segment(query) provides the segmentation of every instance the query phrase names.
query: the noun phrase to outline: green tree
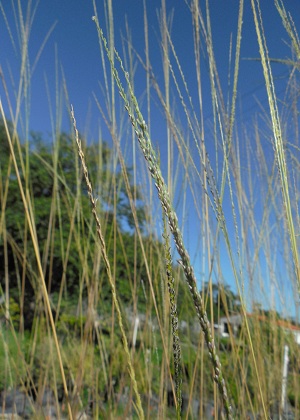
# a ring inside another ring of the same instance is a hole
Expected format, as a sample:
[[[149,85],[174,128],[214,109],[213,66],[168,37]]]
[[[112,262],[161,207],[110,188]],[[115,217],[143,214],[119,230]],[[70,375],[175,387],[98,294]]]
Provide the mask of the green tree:
[[[97,271],[94,262],[99,250],[87,192],[78,158],[75,142],[70,135],[61,132],[53,146],[47,144],[39,134],[31,132],[30,141],[15,144],[16,155],[24,189],[33,212],[38,242],[49,293],[58,295],[64,278],[64,295],[77,299],[80,287],[85,289],[93,275],[98,276],[101,285],[101,300],[110,301],[110,290],[105,278],[103,263]],[[115,276],[119,293],[124,303],[130,303],[132,299],[132,282],[134,267],[139,280],[147,277],[140,249],[134,250],[133,230],[134,223],[129,201],[122,175],[121,170],[113,167],[112,151],[105,142],[95,143],[88,145],[83,141],[85,156],[94,190],[98,197],[99,213],[104,232],[112,267],[116,267]],[[11,293],[18,299],[22,294],[24,310],[30,323],[34,311],[32,302],[36,301],[39,291],[35,257],[17,181],[13,166],[9,172],[10,153],[5,128],[0,120],[0,204],[5,214],[5,224],[8,254],[8,268]],[[130,184],[131,192],[135,191],[137,216],[142,229],[145,222],[146,213],[140,188],[133,185],[131,171],[127,168]],[[0,275],[2,288],[4,276],[4,243],[2,234],[0,240]],[[5,189],[8,182],[8,193],[5,201]],[[140,300],[144,294],[139,286]],[[80,286],[80,281],[83,277],[85,282]],[[8,128],[13,132],[11,123]],[[145,237],[145,242],[151,241]]]

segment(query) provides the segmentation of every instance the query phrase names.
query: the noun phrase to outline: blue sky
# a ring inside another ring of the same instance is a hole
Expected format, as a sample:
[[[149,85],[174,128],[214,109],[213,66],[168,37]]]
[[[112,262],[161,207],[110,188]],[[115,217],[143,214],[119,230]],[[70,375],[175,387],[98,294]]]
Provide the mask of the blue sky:
[[[70,99],[79,115],[84,120],[88,105],[94,102],[92,92],[99,94],[99,83],[102,79],[102,72],[96,28],[90,17],[94,14],[92,1],[51,0],[51,8],[48,2],[39,1],[32,27],[29,48],[29,55],[32,64],[46,34],[55,23],[55,27],[44,48],[32,79],[31,124],[33,129],[43,131],[49,127],[48,106],[46,96],[45,75],[48,79],[50,88],[54,90],[56,47],[59,66],[63,67],[68,87]],[[259,56],[250,2],[245,2],[239,86],[239,95],[243,102],[243,118],[248,121],[255,112],[255,96],[265,99],[264,82],[259,62],[247,60]],[[238,0],[217,1],[213,0],[210,4],[214,50],[219,70],[219,75],[225,86],[227,82],[230,34],[235,38],[238,7]],[[194,65],[191,18],[189,10],[184,0],[166,2],[168,14],[174,9],[174,16],[172,28],[172,38],[179,58],[186,76],[191,83],[195,80],[193,71]],[[121,52],[121,34],[126,35],[125,22],[126,17],[131,31],[134,47],[143,56],[144,45],[143,0],[119,0],[113,2],[116,45]],[[270,57],[284,57],[289,55],[289,48],[285,43],[288,39],[281,24],[277,11],[271,1],[267,2],[261,4]],[[0,20],[1,51],[0,61],[4,74],[8,80],[8,62],[17,78],[20,64],[19,50],[16,56],[1,13]],[[157,13],[161,5],[160,0],[146,1],[149,25],[150,47],[150,56],[152,64],[161,62],[161,54],[159,44],[159,31]],[[17,49],[19,48],[16,38],[13,9],[10,0],[2,3],[15,40]],[[290,0],[285,2],[287,10],[291,11],[296,27],[300,19],[300,11],[295,1]],[[287,67],[278,64],[273,67],[275,76],[279,77],[287,74]],[[103,1],[96,1],[100,22],[105,28],[105,19],[103,11]],[[24,13],[28,2],[21,0]],[[208,84],[206,95],[210,96],[210,89]],[[157,66],[156,70],[160,71],[161,67]],[[207,118],[211,117],[208,110]]]
[[[63,68],[70,101],[75,108],[79,129],[83,132],[88,124],[90,136],[96,135],[99,125],[105,133],[104,124],[95,104],[93,92],[102,104],[103,98],[99,84],[104,82],[96,27],[91,18],[94,14],[92,0],[52,0],[48,2],[43,0],[38,3],[32,26],[29,44],[29,62],[31,67],[44,39],[51,27],[55,25],[45,46],[32,76],[29,121],[30,129],[44,133],[45,138],[51,138],[51,123],[46,83],[50,94],[51,108],[55,117],[55,99],[56,63],[60,82]],[[261,113],[258,102],[267,110],[268,105],[260,62],[254,59],[259,58],[259,53],[250,2],[246,1],[244,14],[237,112],[237,129],[244,127],[251,128],[254,118]],[[210,0],[210,12],[215,56],[225,99],[227,91],[229,46],[231,33],[235,44],[237,26],[238,0]],[[196,103],[195,89],[196,91],[191,16],[184,0],[166,0],[168,14],[173,11],[172,39],[192,96]],[[122,35],[126,36],[125,23],[127,19],[135,49],[144,59],[144,35],[143,0],[114,0],[113,6],[116,47],[122,56]],[[2,1],[1,5],[4,11],[16,46],[11,42],[2,12],[0,16],[0,64],[13,102],[13,85],[10,80],[10,73],[18,84],[20,67],[20,47],[18,43],[13,4],[17,5],[17,1]],[[282,26],[280,19],[272,0],[261,2],[263,20],[270,58],[283,58],[291,56],[287,36]],[[148,18],[150,49],[150,57],[158,82],[162,83],[163,79],[159,38],[158,11],[161,6],[161,0],[146,0]],[[166,156],[164,118],[154,101],[152,119],[157,118],[153,130],[153,139],[160,146],[162,162]],[[212,120],[211,98],[207,60],[203,60],[203,83],[204,115],[208,128]],[[273,64],[272,68],[278,97],[283,98],[289,67],[281,64]],[[298,2],[294,0],[288,0],[283,3],[293,17],[296,28],[300,28],[300,10]],[[136,90],[140,96],[145,90],[145,74],[139,64],[136,76]],[[100,23],[106,32],[103,0],[96,2]],[[198,240],[193,237],[193,228],[187,232],[187,240],[192,249]],[[2,83],[0,93],[4,108],[8,114],[8,109]],[[64,109],[62,127],[69,130],[67,114]],[[20,0],[25,14],[28,1]],[[190,201],[190,214],[193,222],[193,207]],[[224,257],[224,266],[230,271],[227,259]],[[261,130],[265,129],[262,120],[259,116]]]

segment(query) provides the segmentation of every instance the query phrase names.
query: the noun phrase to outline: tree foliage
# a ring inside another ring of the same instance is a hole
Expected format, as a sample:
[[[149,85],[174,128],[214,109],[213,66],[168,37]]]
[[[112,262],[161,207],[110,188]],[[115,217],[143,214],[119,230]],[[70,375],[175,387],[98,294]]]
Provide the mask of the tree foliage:
[[[105,275],[104,265],[101,260],[89,201],[78,158],[74,140],[66,133],[59,133],[53,145],[46,143],[39,133],[31,133],[29,140],[21,143],[15,135],[14,145],[19,169],[28,204],[32,211],[40,253],[49,295],[59,295],[63,284],[63,295],[77,299],[79,292],[85,296],[88,285],[97,280],[100,286],[101,301],[110,300],[110,291]],[[134,222],[123,177],[116,160],[112,155],[112,151],[105,142],[100,141],[88,145],[83,141],[84,152],[94,190],[98,198],[98,210],[104,233],[111,264],[120,296],[125,303],[132,301],[132,291],[133,275],[138,276],[137,282],[146,277],[143,259],[139,248],[134,248],[133,232]],[[32,313],[31,302],[36,301],[39,292],[36,261],[16,175],[10,161],[10,153],[3,123],[0,120],[0,141],[1,145],[0,164],[0,203],[2,211],[3,229],[6,235],[0,234],[0,275],[2,288],[4,289],[4,278],[8,273],[10,292],[17,300],[21,296],[24,301],[25,313]],[[127,168],[131,191],[135,198],[136,211],[140,226],[143,230],[146,215],[140,187],[133,185],[131,170]],[[5,269],[4,258],[5,249],[4,236],[7,242],[8,265]],[[143,293],[140,287],[136,288],[142,297]],[[13,136],[12,124],[9,128]],[[145,237],[145,242],[150,241]]]

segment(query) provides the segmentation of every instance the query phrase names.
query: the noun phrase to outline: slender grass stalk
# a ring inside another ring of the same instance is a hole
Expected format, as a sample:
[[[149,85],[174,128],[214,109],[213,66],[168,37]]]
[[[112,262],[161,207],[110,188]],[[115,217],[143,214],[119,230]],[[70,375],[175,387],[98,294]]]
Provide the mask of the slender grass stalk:
[[[284,207],[289,233],[291,250],[294,262],[294,266],[295,276],[298,287],[298,293],[300,296],[300,266],[297,243],[295,230],[292,212],[288,178],[288,174],[281,125],[279,115],[275,90],[266,41],[263,28],[261,12],[258,0],[256,6],[254,0],[251,0],[251,3],[256,31],[258,41],[261,60],[267,93],[274,137],[273,145],[281,183]],[[288,23],[284,9],[280,7],[277,0],[275,4],[286,26],[287,30],[291,37],[297,54],[299,54],[299,47],[291,28]]]
[[[290,14],[287,13],[282,0],[275,0],[275,5],[282,20],[283,25],[292,42],[292,45],[296,55],[297,59],[300,60],[300,43],[298,34],[296,30],[295,25]]]
[[[7,137],[14,166],[24,207],[25,212],[32,240],[41,283],[41,289],[49,319],[54,340],[62,379],[67,406],[68,412],[71,420],[72,416],[71,406],[70,406],[68,389],[65,376],[61,353],[57,335],[48,294],[44,276],[40,257],[40,253],[35,229],[34,222],[32,215],[32,211],[30,208],[30,203],[27,199],[24,192],[23,188],[20,174],[14,151],[10,134],[7,125],[1,100],[0,101],[0,110],[4,123]]]
[[[98,19],[94,15],[93,20],[95,21],[98,32],[101,38],[109,60],[111,65],[111,69],[118,87],[120,96],[123,100],[131,122],[133,126],[139,142],[142,151],[147,162],[149,170],[155,182],[161,204],[168,221],[171,232],[172,232],[176,248],[181,258],[179,262],[183,269],[195,307],[196,311],[205,339],[212,362],[214,373],[214,379],[218,386],[224,406],[227,418],[232,419],[232,408],[230,403],[226,385],[223,375],[220,361],[216,351],[215,343],[212,337],[211,329],[201,296],[198,291],[197,286],[197,281],[190,261],[190,257],[184,245],[182,235],[178,225],[177,215],[173,209],[167,187],[160,170],[145,121],[139,108],[137,100],[132,90],[128,74],[125,70],[118,54],[115,49],[115,55],[125,76],[130,95],[131,105],[129,102],[119,77],[118,72],[111,58],[111,53],[108,48],[107,42],[99,25]]]
[[[171,250],[169,240],[169,236],[167,230],[167,225],[164,217],[164,235],[163,233],[164,241],[166,268],[167,282],[169,294],[171,323],[173,343],[173,353],[174,363],[175,379],[176,403],[177,419],[181,419],[182,399],[182,378],[181,361],[182,363],[181,352],[178,324],[178,319],[176,303],[175,281],[172,272],[173,271],[172,264]]]
[[[168,37],[167,37],[169,22],[173,18],[167,19],[166,6],[166,0],[161,0],[161,6],[160,27],[162,38],[163,59],[162,57],[163,66],[165,98],[165,111],[167,115],[170,113],[170,73],[168,61],[168,54],[169,56],[168,47]],[[166,133],[167,139],[168,160],[167,181],[168,190],[170,197],[173,197],[173,178],[172,174],[173,156],[173,144],[171,140],[171,134],[170,129],[168,124]]]
[[[88,169],[86,165],[83,150],[82,152],[81,142],[77,128],[73,107],[71,107],[71,117],[72,117],[75,134],[76,143],[78,148],[78,152],[82,166],[89,197],[92,207],[92,213],[95,219],[97,232],[101,247],[101,252],[104,262],[112,292],[113,302],[114,303],[121,332],[124,349],[126,354],[129,371],[136,399],[136,407],[139,418],[144,420],[144,414],[140,396],[137,385],[134,368],[133,367],[129,350],[128,343],[123,324],[123,320],[116,289],[111,270],[110,263],[108,259],[104,237],[103,237],[101,224],[97,214],[97,200],[94,196],[91,182],[89,178]]]

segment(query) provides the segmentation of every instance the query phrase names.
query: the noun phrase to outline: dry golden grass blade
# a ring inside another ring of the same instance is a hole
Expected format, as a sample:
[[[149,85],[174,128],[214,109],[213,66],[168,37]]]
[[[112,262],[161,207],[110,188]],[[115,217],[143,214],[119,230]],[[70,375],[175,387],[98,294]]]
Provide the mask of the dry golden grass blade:
[[[10,134],[8,129],[6,120],[2,104],[0,100],[0,110],[6,130],[7,139],[9,144],[11,154],[15,171],[17,178],[20,191],[20,195],[21,195],[28,224],[34,250],[41,284],[40,284],[43,297],[49,319],[54,340],[61,374],[68,411],[70,417],[72,420],[72,413],[70,404],[69,399],[69,394],[63,365],[61,352],[58,340],[50,303],[46,285],[43,271],[40,257],[40,253],[35,228],[33,215],[30,211],[30,204],[26,198],[23,187],[19,170],[14,151]]]

